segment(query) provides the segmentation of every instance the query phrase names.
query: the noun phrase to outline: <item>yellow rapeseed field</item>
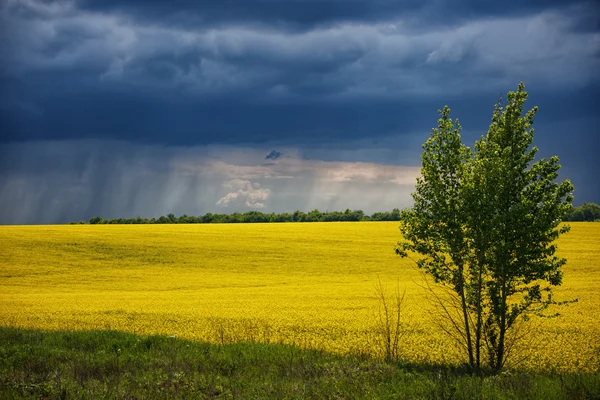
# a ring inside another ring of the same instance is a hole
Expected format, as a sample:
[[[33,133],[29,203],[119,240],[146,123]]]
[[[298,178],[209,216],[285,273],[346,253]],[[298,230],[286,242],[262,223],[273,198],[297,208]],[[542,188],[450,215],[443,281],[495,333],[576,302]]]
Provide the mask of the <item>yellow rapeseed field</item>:
[[[113,329],[145,334],[158,333],[217,343],[249,340],[314,347],[341,353],[362,352],[381,355],[383,350],[377,320],[379,305],[376,289],[378,278],[391,296],[398,285],[406,292],[402,317],[406,331],[400,343],[401,357],[416,362],[459,362],[460,356],[453,343],[436,328],[423,287],[423,277],[411,261],[401,259],[394,254],[394,247],[399,238],[398,223],[298,223],[183,225],[85,225],[0,227],[0,325],[50,330],[93,329]],[[557,299],[579,298],[579,302],[558,308],[561,317],[550,319],[533,318],[530,325],[535,328],[519,354],[528,356],[521,366],[534,369],[565,371],[592,371],[600,367],[600,223],[571,223],[572,231],[559,240],[559,254],[568,258],[562,287],[555,291]]]

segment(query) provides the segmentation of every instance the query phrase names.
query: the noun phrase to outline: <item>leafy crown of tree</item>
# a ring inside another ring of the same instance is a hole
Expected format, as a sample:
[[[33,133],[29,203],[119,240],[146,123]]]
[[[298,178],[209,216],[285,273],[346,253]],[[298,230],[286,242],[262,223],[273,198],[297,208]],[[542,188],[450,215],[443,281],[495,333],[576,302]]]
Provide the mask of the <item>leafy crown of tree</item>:
[[[395,249],[400,256],[418,255],[417,264],[441,286],[449,288],[458,313],[453,313],[447,302],[442,305],[451,327],[447,332],[453,335],[466,350],[469,366],[480,372],[485,352],[491,370],[499,371],[505,364],[513,345],[507,336],[513,332],[519,316],[526,318],[532,314],[539,314],[551,304],[557,304],[552,297],[551,288],[562,283],[562,268],[566,260],[555,255],[557,237],[569,230],[568,226],[558,226],[572,206],[572,184],[568,181],[556,182],[560,165],[556,156],[534,161],[538,149],[533,146],[533,121],[537,106],[522,115],[527,93],[522,82],[516,91],[508,93],[506,105],[496,104],[487,134],[477,141],[473,151],[461,142],[459,122],[450,120],[450,110],[447,106],[439,112],[438,126],[423,146],[422,175],[418,180],[413,194],[414,206],[401,214],[401,231],[404,238]]]

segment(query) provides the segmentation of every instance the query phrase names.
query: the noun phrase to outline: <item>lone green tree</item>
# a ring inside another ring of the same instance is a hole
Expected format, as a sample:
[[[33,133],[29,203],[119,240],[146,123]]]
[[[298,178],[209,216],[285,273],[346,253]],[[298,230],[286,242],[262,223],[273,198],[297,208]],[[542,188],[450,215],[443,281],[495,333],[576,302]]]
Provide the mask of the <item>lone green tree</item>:
[[[455,337],[465,350],[469,366],[475,371],[480,372],[485,364],[496,373],[505,366],[510,348],[507,344],[507,337],[519,318],[526,319],[533,314],[541,314],[549,305],[558,303],[552,298],[552,287],[562,283],[562,267],[567,260],[555,256],[557,236],[568,231],[568,226],[559,226],[562,218],[572,206],[572,184],[567,180],[557,184],[557,173],[560,168],[557,157],[535,160],[537,148],[533,146],[533,120],[537,107],[523,114],[527,93],[522,82],[516,91],[508,93],[506,106],[496,103],[488,133],[477,141],[473,150],[461,143],[460,124],[451,120],[449,107],[439,111],[438,125],[423,146],[421,175],[418,179],[413,195],[414,205],[400,215],[400,228],[403,238],[396,247],[396,253],[403,257],[417,255],[417,265],[433,278],[434,282],[451,290],[457,303],[458,313],[451,313],[452,307],[444,308],[450,322],[447,332]]]

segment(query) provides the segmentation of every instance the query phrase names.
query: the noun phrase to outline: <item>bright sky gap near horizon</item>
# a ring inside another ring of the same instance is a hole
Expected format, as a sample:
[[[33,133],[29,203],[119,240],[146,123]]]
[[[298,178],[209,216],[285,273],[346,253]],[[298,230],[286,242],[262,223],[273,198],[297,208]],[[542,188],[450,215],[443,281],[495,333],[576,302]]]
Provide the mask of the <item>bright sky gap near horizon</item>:
[[[561,178],[570,178],[575,186],[575,204],[600,201],[598,148],[600,143],[600,5],[592,1],[481,1],[299,0],[111,1],[88,0],[72,1],[0,0],[0,224],[61,223],[88,219],[98,214],[106,218],[261,210],[265,212],[360,209],[368,213],[410,206],[415,177],[419,174],[421,146],[437,122],[437,110],[448,104],[463,126],[464,143],[470,146],[487,130],[495,102],[523,80],[529,93],[528,108],[538,105],[534,142],[543,157],[558,155],[562,163]]]

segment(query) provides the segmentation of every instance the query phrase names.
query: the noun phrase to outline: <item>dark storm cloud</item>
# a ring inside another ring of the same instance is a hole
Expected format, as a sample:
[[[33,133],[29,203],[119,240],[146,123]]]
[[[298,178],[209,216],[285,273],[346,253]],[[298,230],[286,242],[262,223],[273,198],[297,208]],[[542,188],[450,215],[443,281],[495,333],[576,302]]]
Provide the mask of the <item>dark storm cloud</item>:
[[[397,144],[400,148],[409,137],[420,132],[422,142],[437,120],[436,110],[447,104],[451,106],[454,116],[460,118],[466,130],[473,132],[472,140],[482,135],[490,121],[493,104],[500,94],[456,97],[448,94],[434,99],[417,98],[412,101],[406,100],[316,104],[247,103],[239,100],[223,98],[206,101],[189,96],[168,100],[128,92],[100,93],[89,92],[61,96],[55,95],[30,104],[16,104],[0,109],[0,119],[4,127],[1,135],[4,141],[28,140],[94,138],[126,139],[144,142],[186,145],[218,143],[238,144],[247,143],[269,143],[289,145],[324,147],[339,149],[364,138],[369,144],[392,134],[406,138]],[[532,86],[529,104],[540,106],[537,121],[546,125],[566,119],[580,119],[590,115],[594,116],[599,92],[597,86],[571,93],[556,91],[548,93],[543,87]],[[554,140],[554,136],[540,136],[540,148]],[[590,125],[585,131],[593,138],[598,125]],[[574,142],[563,149],[573,148],[575,152],[580,144]]]
[[[109,10],[134,12],[148,18],[167,18],[211,25],[236,22],[247,22],[265,24],[279,24],[299,28],[310,27],[319,24],[343,20],[365,20],[377,19],[391,12],[395,13],[399,10],[412,11],[420,8],[422,2],[416,1],[394,2],[386,0],[363,1],[347,0],[304,1],[292,0],[248,0],[202,1],[192,4],[188,1],[183,0],[166,2],[156,0],[143,2],[137,1],[84,1],[80,3],[83,8],[94,10]],[[184,14],[181,9],[187,10]]]
[[[282,153],[275,150],[271,150],[267,156],[266,155],[265,160],[275,160],[281,157],[282,155]]]
[[[519,80],[550,82],[554,85],[583,84],[593,79],[593,72],[599,67],[597,34],[588,28],[575,31],[580,19],[595,12],[595,7],[583,4],[565,8],[507,17],[500,14],[491,19],[480,19],[478,13],[451,26],[440,25],[428,20],[427,29],[407,25],[401,15],[386,13],[387,18],[379,20],[344,21],[326,26],[317,25],[304,31],[291,31],[269,24],[258,26],[230,23],[213,27],[202,25],[171,25],[155,21],[137,20],[137,14],[124,14],[121,8],[112,12],[84,10],[78,3],[63,2],[49,3],[11,0],[3,9],[2,20],[6,36],[1,42],[3,75],[14,78],[64,71],[71,80],[66,87],[86,90],[94,86],[103,88],[117,86],[122,90],[151,91],[162,96],[180,92],[203,96],[230,95],[235,97],[252,95],[253,100],[290,101],[310,101],[322,99],[352,99],[370,97],[390,97],[433,96],[457,90],[468,92],[487,87],[491,90],[499,90]],[[557,73],[563,74],[560,82],[553,81]]]
[[[389,0],[211,0],[192,2],[185,0],[177,0],[166,2],[160,0],[140,1],[118,1],[84,0],[77,3],[81,8],[94,11],[133,13],[143,18],[181,24],[201,24],[208,26],[236,23],[245,23],[285,27],[292,29],[309,29],[317,26],[349,21],[360,22],[369,22],[399,17],[415,25],[423,25],[425,20],[436,25],[453,24],[469,19],[504,16],[517,16],[530,14],[541,10],[560,9],[577,2],[566,2],[562,0],[505,1],[501,2],[485,0],[430,1],[408,0],[401,1]]]
[[[75,215],[151,215],[172,212],[192,214],[215,207],[265,207],[278,211],[280,206],[346,208],[343,199],[376,208],[376,198],[386,198],[383,188],[403,198],[390,181],[373,179],[390,173],[356,163],[419,166],[420,147],[437,119],[436,110],[448,103],[463,125],[465,142],[470,145],[486,131],[494,101],[524,80],[530,93],[530,106],[539,105],[536,142],[544,155],[559,154],[565,176],[575,180],[576,201],[600,201],[598,186],[590,172],[597,169],[596,155],[589,150],[598,147],[600,119],[595,108],[600,98],[600,8],[592,2],[532,1],[527,2],[457,1],[274,1],[60,1],[8,0],[0,3],[0,181],[5,220],[11,215],[21,215],[9,221],[64,221],[70,210],[79,210]],[[236,149],[237,159],[249,151],[257,157],[247,165],[232,161],[219,165],[229,173],[210,177],[191,167],[189,175],[172,166],[193,153],[205,161],[208,149],[221,145]],[[366,189],[356,179],[369,179],[368,190],[378,196],[367,198],[354,195]],[[287,156],[265,161],[265,154],[274,147]],[[300,192],[285,180],[302,175]],[[306,178],[306,168],[321,173],[315,180]],[[313,196],[294,203],[294,198],[305,191]]]

